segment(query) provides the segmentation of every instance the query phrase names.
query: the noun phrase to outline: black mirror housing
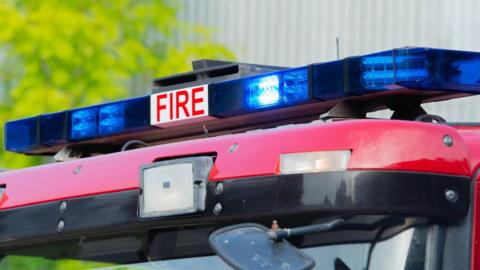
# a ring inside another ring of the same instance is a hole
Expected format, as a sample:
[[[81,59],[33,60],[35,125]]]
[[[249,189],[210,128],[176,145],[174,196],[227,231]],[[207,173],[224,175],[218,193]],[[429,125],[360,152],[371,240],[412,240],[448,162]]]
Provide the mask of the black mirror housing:
[[[268,234],[269,229],[260,224],[248,223],[244,223],[225,227],[217,230],[212,233],[209,238],[209,243],[211,247],[222,260],[235,269],[240,270],[260,269],[269,270],[279,269],[300,270],[311,270],[315,265],[315,261],[303,252],[295,247],[285,240],[281,241],[275,241],[270,238]]]

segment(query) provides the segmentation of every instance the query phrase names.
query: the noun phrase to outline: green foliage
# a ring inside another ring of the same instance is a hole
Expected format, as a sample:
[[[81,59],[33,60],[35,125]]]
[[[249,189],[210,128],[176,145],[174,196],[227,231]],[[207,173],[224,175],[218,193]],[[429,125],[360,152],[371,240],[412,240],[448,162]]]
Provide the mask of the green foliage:
[[[96,262],[92,262],[76,260],[69,260],[67,259],[54,261],[41,258],[24,256],[8,256],[2,260],[0,264],[0,269],[4,269],[13,270],[17,269],[28,270],[30,269],[35,270],[73,270],[90,269],[110,267],[114,264]]]
[[[209,41],[211,33],[207,29],[177,20],[176,12],[180,7],[174,1],[142,0],[120,0],[116,1],[98,0],[44,0],[5,0],[0,3],[0,87],[0,122],[81,106],[147,93],[153,77],[189,70],[190,60],[199,58],[232,59],[232,53],[224,47]],[[38,164],[40,159],[7,153],[0,151],[0,167],[23,167]],[[3,123],[0,130],[3,137]]]

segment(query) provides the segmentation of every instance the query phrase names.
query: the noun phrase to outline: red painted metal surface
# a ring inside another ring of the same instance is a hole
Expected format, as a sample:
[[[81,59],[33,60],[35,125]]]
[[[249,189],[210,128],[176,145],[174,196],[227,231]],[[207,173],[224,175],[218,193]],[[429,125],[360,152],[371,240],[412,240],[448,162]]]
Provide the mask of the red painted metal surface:
[[[326,124],[322,123],[303,125],[195,140],[149,147],[130,151],[12,171],[0,174],[0,184],[7,184],[6,197],[0,203],[0,209],[4,209],[69,198],[139,188],[139,166],[161,159],[205,153],[217,152],[217,156],[215,164],[210,176],[210,181],[274,174],[278,173],[279,154],[285,153],[343,149],[352,149],[352,154],[348,169],[397,170],[427,172],[457,175],[471,175],[466,144],[460,135],[454,128],[442,125],[403,121],[381,120],[353,120]],[[450,148],[442,142],[445,135],[452,136],[454,143]],[[239,148],[230,154],[230,145],[237,143]]]
[[[470,161],[471,171],[474,172],[478,171],[480,168],[480,126],[458,126],[460,127],[455,127],[458,131],[467,145],[468,154]]]
[[[480,269],[480,182],[478,177],[474,185],[473,216],[472,242],[471,267],[472,270],[476,270]]]
[[[472,233],[471,268],[473,270],[480,270],[480,175],[477,173],[480,172],[480,126],[459,126],[455,127],[463,138],[467,146],[470,160],[472,175],[476,174],[474,186],[472,206],[473,205]]]

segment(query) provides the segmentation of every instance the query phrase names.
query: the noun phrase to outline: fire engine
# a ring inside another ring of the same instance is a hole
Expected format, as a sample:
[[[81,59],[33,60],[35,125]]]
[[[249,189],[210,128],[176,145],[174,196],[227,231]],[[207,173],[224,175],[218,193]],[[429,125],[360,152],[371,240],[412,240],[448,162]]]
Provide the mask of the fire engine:
[[[95,262],[105,269],[413,269],[480,269],[480,125],[475,123],[452,123],[423,109],[421,104],[480,94],[480,53],[427,48],[407,47],[334,61],[290,68],[211,60],[193,61],[193,71],[154,80],[151,95],[10,121],[5,124],[5,147],[9,151],[30,155],[54,156],[55,163],[0,173],[0,252],[7,267],[9,258],[44,258],[50,261],[69,259],[82,262]],[[368,113],[384,109],[393,110],[391,119],[367,118]]]

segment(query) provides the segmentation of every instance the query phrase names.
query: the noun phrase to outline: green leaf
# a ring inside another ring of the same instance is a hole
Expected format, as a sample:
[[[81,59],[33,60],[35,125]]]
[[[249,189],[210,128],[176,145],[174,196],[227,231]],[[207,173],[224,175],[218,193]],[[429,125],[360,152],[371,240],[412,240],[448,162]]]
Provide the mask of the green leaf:
[[[152,78],[189,70],[191,60],[202,58],[233,59],[233,54],[224,47],[211,41],[212,30],[201,26],[178,20],[176,15],[180,6],[176,1],[132,0],[110,1],[103,0],[73,1],[51,0],[42,1],[30,0],[10,0],[0,2],[0,58],[3,62],[0,66],[0,120],[4,122],[30,116],[134,96],[145,93],[151,86]],[[0,151],[0,167],[18,168],[39,164],[43,159],[15,154],[10,154]],[[179,37],[190,37],[183,40]]]

